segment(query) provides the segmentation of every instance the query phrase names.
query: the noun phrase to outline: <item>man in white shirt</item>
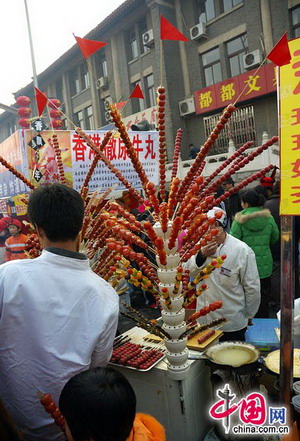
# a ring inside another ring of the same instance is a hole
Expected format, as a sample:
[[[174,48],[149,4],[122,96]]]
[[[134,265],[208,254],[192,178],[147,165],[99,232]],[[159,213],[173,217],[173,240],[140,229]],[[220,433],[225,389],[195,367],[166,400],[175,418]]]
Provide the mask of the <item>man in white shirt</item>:
[[[226,213],[218,207],[215,207],[207,213],[208,217],[214,217],[215,213],[221,211],[223,215],[218,221],[216,225],[212,225],[211,228],[218,228],[219,232],[207,246],[201,248],[201,251],[187,262],[186,268],[191,270],[191,276],[196,276],[201,268],[218,256],[227,255],[222,267],[215,269],[205,282],[208,288],[197,298],[197,311],[210,303],[218,300],[222,300],[222,308],[214,311],[210,312],[208,317],[201,317],[200,322],[215,320],[223,316],[228,320],[222,327],[224,334],[219,341],[235,340],[244,341],[245,337],[244,335],[247,328],[248,321],[254,317],[260,305],[260,282],[254,253],[250,247],[243,242],[226,233],[225,229],[226,223]]]
[[[117,327],[119,307],[118,296],[112,287],[91,270],[86,256],[77,252],[78,244],[78,235],[82,225],[84,211],[83,202],[80,196],[75,190],[60,184],[52,184],[35,189],[29,198],[28,215],[38,234],[43,248],[42,255],[35,259],[20,260],[7,263],[0,267],[0,396],[6,408],[24,435],[25,441],[58,441],[66,439],[39,402],[39,393],[50,393],[56,402],[66,381],[75,374],[94,366],[105,366],[111,357],[112,347]]]

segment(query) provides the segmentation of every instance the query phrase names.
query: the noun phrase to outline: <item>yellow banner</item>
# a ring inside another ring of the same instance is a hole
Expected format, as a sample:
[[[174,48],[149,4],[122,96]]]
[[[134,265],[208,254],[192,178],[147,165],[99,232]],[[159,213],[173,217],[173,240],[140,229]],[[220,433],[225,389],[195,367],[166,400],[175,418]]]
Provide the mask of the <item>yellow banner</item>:
[[[280,204],[280,215],[300,215],[300,38],[292,40],[288,42],[292,58],[289,64],[279,68],[279,88],[280,110],[280,169],[281,181]]]

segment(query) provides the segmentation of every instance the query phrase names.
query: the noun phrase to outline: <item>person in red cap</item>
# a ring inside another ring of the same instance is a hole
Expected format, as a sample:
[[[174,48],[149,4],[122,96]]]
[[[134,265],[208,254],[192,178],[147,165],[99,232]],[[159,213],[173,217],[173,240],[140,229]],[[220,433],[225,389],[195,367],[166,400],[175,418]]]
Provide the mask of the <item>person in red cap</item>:
[[[26,255],[24,252],[26,248],[26,244],[28,237],[22,233],[22,224],[19,220],[15,219],[11,219],[8,228],[11,237],[8,238],[5,243],[6,250],[5,255],[5,262],[13,260],[25,259]]]
[[[273,188],[275,183],[275,179],[271,176],[263,176],[260,180],[260,186],[265,192],[265,194],[263,193],[265,195],[266,199],[268,199],[272,196],[273,192]]]

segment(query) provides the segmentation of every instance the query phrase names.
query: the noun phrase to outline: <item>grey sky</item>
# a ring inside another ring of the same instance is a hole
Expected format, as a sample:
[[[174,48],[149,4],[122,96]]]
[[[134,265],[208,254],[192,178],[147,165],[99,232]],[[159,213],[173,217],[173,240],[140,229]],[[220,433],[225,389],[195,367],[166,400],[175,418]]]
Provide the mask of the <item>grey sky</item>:
[[[72,46],[75,42],[73,33],[82,38],[125,0],[27,0],[27,5],[29,10],[37,73],[40,73]],[[2,62],[0,72],[0,102],[7,105],[15,103],[12,93],[31,82],[32,76],[32,68],[24,0],[2,0],[0,7],[1,24],[0,29],[1,53]]]

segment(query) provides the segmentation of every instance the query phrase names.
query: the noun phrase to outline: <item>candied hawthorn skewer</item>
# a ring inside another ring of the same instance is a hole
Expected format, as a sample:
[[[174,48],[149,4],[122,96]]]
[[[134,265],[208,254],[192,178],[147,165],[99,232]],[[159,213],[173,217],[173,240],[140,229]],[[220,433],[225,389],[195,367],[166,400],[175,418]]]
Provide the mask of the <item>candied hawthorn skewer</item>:
[[[171,182],[170,191],[168,201],[168,218],[171,219],[173,215],[174,211],[176,207],[176,200],[178,189],[180,184],[180,180],[178,177],[174,177]]]
[[[215,301],[208,305],[208,307],[205,307],[194,313],[187,319],[187,322],[191,322],[196,320],[201,317],[211,312],[221,308],[222,306],[222,301]]]
[[[180,287],[180,286],[182,279],[183,268],[180,265],[177,269],[177,273],[176,274],[174,287],[173,291],[173,295],[174,295],[178,294]]]
[[[139,177],[143,187],[147,195],[147,185],[149,181],[148,177],[147,177],[143,167],[134,148],[126,130],[126,128],[121,119],[121,116],[117,109],[114,105],[110,105],[111,112],[110,113],[113,121],[117,129],[118,130],[126,148],[128,156],[130,157],[133,166],[135,170]]]
[[[65,421],[59,409],[56,405],[52,397],[48,392],[47,394],[43,394],[40,398],[40,402],[43,406],[46,412],[50,414],[54,420],[55,424],[59,426],[64,433],[65,433]]]
[[[202,192],[207,185],[216,177],[235,159],[239,157],[244,151],[252,146],[254,142],[252,141],[248,141],[242,146],[232,155],[228,158],[212,173],[205,179],[203,183],[200,187],[199,191]]]
[[[177,131],[177,132],[175,140],[175,144],[173,160],[171,175],[171,181],[176,177],[178,169],[178,164],[180,151],[181,147],[182,135],[182,130],[180,127]]]
[[[60,179],[60,182],[63,184],[67,184],[67,181],[65,176],[62,158],[61,153],[59,146],[58,138],[56,134],[53,134],[52,137],[52,143],[50,139],[50,142],[52,145],[55,153],[55,157],[58,168],[59,175]]]
[[[166,198],[166,167],[167,153],[166,148],[165,125],[165,88],[161,86],[157,88],[158,100],[158,124],[159,146],[159,165],[160,187],[160,196],[163,203]]]
[[[96,152],[90,165],[84,181],[80,190],[80,194],[84,199],[84,194],[88,192],[88,185],[90,180],[99,161],[100,157]],[[105,135],[101,144],[99,147],[100,151],[103,151],[106,146],[112,135],[112,131],[108,131]]]
[[[180,187],[179,192],[179,200],[180,202],[185,198],[186,191],[200,166],[204,159],[218,137],[219,134],[224,127],[224,126],[228,121],[233,113],[236,109],[234,105],[229,104],[224,110],[216,126],[202,147],[200,151],[191,166],[186,176],[183,180]]]
[[[36,187],[22,174],[14,167],[7,161],[1,156],[0,157],[0,163],[6,168],[19,179],[27,186],[31,189],[34,190]]]
[[[208,187],[203,193],[204,194],[208,194],[214,192],[216,189],[218,187],[231,176],[237,172],[239,170],[244,167],[251,161],[255,159],[255,157],[262,153],[265,150],[271,146],[276,142],[278,141],[278,137],[274,136],[261,146],[256,149],[256,150],[252,152],[246,157],[242,159],[226,172],[225,172],[223,176],[221,177],[215,182]]]
[[[218,198],[216,199],[215,203],[216,205],[220,204],[220,202],[225,200],[233,194],[239,191],[252,182],[258,179],[274,168],[275,168],[275,165],[271,164],[270,165],[250,176],[246,178],[239,183],[228,191],[227,191],[222,195]]]

